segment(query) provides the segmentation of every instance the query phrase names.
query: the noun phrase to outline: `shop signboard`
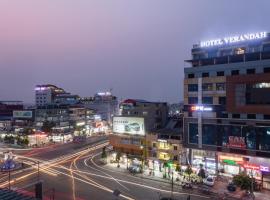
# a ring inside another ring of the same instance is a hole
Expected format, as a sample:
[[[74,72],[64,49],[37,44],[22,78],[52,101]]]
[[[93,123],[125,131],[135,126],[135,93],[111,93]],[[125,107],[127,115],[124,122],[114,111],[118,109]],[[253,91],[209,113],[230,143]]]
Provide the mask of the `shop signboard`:
[[[124,117],[120,116],[118,117],[114,117],[113,120],[113,132],[116,133],[124,134],[137,135],[145,135],[144,118],[140,117]]]
[[[229,136],[229,140],[227,146],[230,148],[246,148],[245,137],[231,136]]]
[[[258,170],[261,168],[257,165],[253,164],[244,164],[243,167],[247,169]]]
[[[17,111],[13,111],[13,118],[32,118],[32,111],[22,110],[15,110]]]

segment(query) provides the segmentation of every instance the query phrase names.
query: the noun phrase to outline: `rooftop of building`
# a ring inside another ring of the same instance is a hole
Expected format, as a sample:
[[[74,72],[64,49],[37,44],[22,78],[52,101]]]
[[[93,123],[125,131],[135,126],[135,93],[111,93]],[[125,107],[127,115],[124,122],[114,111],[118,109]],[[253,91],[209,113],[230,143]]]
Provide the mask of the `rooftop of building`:
[[[167,102],[153,102],[140,99],[127,99],[121,102],[122,103],[130,103],[134,104],[138,103],[147,104],[167,104]]]
[[[185,62],[191,63],[193,67],[203,66],[207,65],[226,64],[232,63],[254,61],[261,60],[270,59],[270,33],[264,32],[257,32],[259,33],[243,34],[237,35],[221,38],[212,39],[204,41],[202,41],[198,44],[193,45],[191,52],[193,57]]]

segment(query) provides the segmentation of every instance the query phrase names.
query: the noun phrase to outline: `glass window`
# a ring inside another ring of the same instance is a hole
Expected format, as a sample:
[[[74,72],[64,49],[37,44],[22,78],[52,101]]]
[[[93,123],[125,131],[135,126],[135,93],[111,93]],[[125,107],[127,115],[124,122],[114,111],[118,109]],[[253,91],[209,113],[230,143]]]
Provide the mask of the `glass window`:
[[[202,131],[202,143],[206,145],[215,145],[217,144],[216,129],[216,125],[208,124],[203,124]]]
[[[196,97],[188,97],[188,104],[198,104],[198,98]]]
[[[213,89],[213,84],[211,83],[203,83],[202,86],[202,90],[205,91],[212,91]]]
[[[193,74],[188,74],[188,78],[194,78],[196,76]]]
[[[217,76],[224,76],[224,71],[218,71],[217,74]]]
[[[188,90],[189,92],[198,91],[198,84],[188,84]]]
[[[224,83],[216,83],[216,90],[219,91],[224,91],[226,88],[226,84]]]
[[[202,103],[205,104],[213,104],[213,97],[202,97]]]
[[[270,151],[270,127],[257,127],[256,130],[256,132],[259,138],[258,137],[259,143],[259,147],[258,145],[259,150],[261,150]]]
[[[255,72],[256,72],[254,68],[250,69],[248,69],[246,70],[247,74],[255,74]]]
[[[226,97],[219,97],[219,104],[222,105],[226,105]]]
[[[264,67],[264,73],[270,73],[270,67],[266,67],[265,69]]]
[[[198,144],[198,125],[193,123],[190,123],[189,126],[189,143],[193,143]]]
[[[232,70],[231,73],[232,77],[234,75],[239,75],[239,70]]]
[[[202,77],[209,77],[209,73],[204,72],[203,74],[202,72]]]
[[[240,114],[232,114],[232,118],[240,118]]]
[[[243,136],[245,136],[246,140],[246,143],[247,149],[256,149],[256,132],[254,127],[245,126],[242,128]]]

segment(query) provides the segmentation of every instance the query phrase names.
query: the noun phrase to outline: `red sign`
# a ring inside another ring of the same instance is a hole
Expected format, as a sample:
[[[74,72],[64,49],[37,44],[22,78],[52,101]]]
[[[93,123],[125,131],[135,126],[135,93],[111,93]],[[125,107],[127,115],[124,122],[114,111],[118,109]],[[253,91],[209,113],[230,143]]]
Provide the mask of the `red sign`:
[[[229,141],[227,145],[229,147],[244,148],[246,148],[245,138],[244,137],[230,136],[229,137]]]
[[[253,164],[244,164],[243,166],[245,167],[243,168],[255,170],[260,170],[260,166]]]

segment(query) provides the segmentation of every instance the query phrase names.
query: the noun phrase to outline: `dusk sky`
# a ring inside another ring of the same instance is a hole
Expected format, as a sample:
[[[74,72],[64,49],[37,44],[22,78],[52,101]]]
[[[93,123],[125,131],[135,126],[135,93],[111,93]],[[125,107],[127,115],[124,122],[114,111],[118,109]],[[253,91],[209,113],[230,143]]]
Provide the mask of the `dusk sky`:
[[[269,14],[270,0],[148,0],[0,0],[0,100],[22,100],[27,103],[34,102],[34,88],[36,84],[51,83],[63,88],[69,92],[83,96],[92,96],[95,92],[113,89],[113,93],[120,98],[137,98],[158,101],[178,102],[183,99],[183,68],[189,66],[183,61],[190,58],[190,51],[193,44],[201,40],[233,35],[243,33],[261,31],[270,31]]]

